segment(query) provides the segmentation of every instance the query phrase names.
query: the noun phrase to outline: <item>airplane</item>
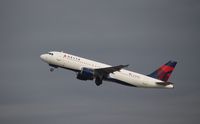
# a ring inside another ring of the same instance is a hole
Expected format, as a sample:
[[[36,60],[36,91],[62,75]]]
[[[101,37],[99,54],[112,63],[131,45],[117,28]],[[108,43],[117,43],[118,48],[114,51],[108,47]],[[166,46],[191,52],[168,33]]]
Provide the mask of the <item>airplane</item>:
[[[174,88],[174,87],[173,83],[169,82],[168,81],[169,78],[177,63],[176,61],[169,61],[165,64],[160,67],[156,70],[148,75],[145,75],[124,69],[125,68],[129,66],[130,65],[121,65],[113,66],[98,62],[84,58],[80,57],[67,53],[55,51],[53,51],[40,55],[40,58],[51,67],[50,69],[51,73],[56,68],[60,67],[66,69],[76,72],[76,77],[77,79],[86,81],[89,80],[95,80],[95,85],[100,86],[103,82],[103,80],[117,83],[128,86],[146,88],[157,88],[170,89]]]

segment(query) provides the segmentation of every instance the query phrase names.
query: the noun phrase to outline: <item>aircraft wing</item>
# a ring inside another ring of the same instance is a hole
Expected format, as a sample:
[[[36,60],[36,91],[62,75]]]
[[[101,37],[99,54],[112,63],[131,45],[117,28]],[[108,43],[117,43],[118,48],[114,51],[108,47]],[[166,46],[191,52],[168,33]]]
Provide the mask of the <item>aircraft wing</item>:
[[[117,66],[108,67],[104,68],[94,69],[95,74],[98,75],[104,75],[102,76],[107,75],[116,71],[119,71],[123,68],[127,67],[129,65],[119,65]]]

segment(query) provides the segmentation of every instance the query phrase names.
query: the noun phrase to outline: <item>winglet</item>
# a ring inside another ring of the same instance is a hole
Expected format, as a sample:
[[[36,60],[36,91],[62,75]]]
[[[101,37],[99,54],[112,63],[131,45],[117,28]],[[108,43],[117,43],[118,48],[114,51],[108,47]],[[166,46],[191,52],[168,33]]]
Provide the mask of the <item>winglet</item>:
[[[129,64],[125,65],[120,65],[124,67],[121,68],[125,68],[129,66]]]

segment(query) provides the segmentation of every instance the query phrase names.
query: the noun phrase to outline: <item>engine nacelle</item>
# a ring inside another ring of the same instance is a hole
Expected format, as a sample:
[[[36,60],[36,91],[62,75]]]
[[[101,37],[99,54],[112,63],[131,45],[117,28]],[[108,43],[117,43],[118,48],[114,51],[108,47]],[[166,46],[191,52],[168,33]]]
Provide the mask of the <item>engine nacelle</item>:
[[[83,68],[82,67],[81,72],[78,72],[77,77],[77,79],[82,80],[93,80],[94,78],[94,70],[92,69],[87,68]]]

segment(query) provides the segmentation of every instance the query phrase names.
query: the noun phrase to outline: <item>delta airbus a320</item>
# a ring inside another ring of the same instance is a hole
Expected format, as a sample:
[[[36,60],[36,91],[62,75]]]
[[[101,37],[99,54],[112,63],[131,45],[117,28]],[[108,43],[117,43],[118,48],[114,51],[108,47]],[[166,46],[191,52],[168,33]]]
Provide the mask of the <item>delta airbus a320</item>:
[[[174,88],[173,83],[169,82],[168,81],[169,78],[177,63],[176,61],[170,61],[163,65],[153,72],[151,74],[147,75],[140,74],[135,72],[123,69],[129,65],[123,65],[113,66],[98,62],[80,57],[68,53],[53,51],[48,53],[40,55],[40,58],[50,66],[50,71],[52,71],[56,68],[60,67],[66,69],[76,72],[77,79],[86,81],[87,80],[95,80],[95,84],[98,86],[102,84],[103,80],[108,81],[114,82],[125,85],[130,86],[136,87],[151,88],[164,88],[169,89]]]

